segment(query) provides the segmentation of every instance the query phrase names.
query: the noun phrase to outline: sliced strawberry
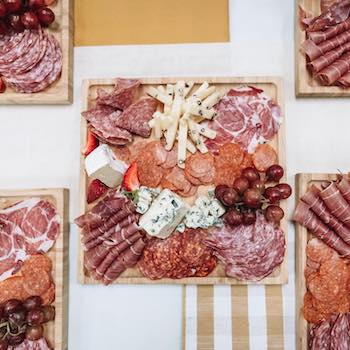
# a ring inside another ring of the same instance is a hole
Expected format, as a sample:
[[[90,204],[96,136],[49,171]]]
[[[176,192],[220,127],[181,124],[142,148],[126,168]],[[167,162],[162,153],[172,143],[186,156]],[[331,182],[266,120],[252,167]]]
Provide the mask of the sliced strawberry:
[[[6,92],[5,91],[6,89],[6,85],[2,77],[0,77],[0,93]]]
[[[89,129],[88,134],[86,146],[83,152],[84,155],[86,156],[91,153],[94,149],[98,147],[99,143],[98,139],[92,134],[90,130]]]
[[[99,180],[98,179],[94,179],[90,184],[88,188],[87,195],[87,203],[89,204],[93,202],[99,198],[108,191],[108,187]]]
[[[138,175],[137,171],[138,171],[137,167],[137,163],[135,161],[133,162],[132,162],[126,172],[125,172],[123,180],[122,187],[128,191],[133,191],[139,188],[140,186]]]

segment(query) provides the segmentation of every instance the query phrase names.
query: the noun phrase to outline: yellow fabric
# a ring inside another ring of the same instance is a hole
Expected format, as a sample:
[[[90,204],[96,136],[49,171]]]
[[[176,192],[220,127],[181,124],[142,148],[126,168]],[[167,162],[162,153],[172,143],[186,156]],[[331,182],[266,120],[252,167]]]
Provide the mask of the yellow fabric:
[[[75,0],[75,46],[110,45],[145,44],[188,43],[211,42],[222,42],[229,41],[228,0],[97,0]]]

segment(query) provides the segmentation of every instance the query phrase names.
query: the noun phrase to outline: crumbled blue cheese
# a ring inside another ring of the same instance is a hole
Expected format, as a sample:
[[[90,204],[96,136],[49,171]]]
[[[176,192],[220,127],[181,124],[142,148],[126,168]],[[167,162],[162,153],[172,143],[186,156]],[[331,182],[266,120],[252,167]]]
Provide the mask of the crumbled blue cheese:
[[[136,210],[138,213],[143,214],[147,212],[155,198],[157,198],[160,193],[160,189],[154,189],[143,186],[141,186],[137,193],[137,197]]]
[[[140,219],[139,226],[145,230],[149,235],[165,239],[171,234],[182,221],[189,209],[189,206],[177,195],[168,189],[164,189],[156,199],[154,200],[149,209]]]
[[[177,231],[181,233],[183,233],[185,231],[186,227],[184,223],[180,223],[176,228],[176,232]]]
[[[220,218],[225,212],[224,207],[215,198],[211,198],[203,196],[200,196],[196,201],[194,206],[190,208],[190,209],[186,215],[184,222],[187,228],[208,228],[212,226],[219,225],[222,223]]]

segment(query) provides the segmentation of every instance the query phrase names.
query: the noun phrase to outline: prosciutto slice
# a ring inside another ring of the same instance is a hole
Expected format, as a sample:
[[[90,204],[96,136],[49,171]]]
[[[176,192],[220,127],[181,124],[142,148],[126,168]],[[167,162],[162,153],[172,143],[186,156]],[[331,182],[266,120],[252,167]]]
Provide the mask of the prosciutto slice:
[[[320,192],[320,196],[324,202],[326,206],[334,216],[338,218],[345,226],[350,228],[350,206],[341,194],[335,183],[331,182],[325,189]]]
[[[328,227],[314,214],[310,208],[310,206],[302,201],[300,201],[297,206],[294,213],[293,220],[297,222],[301,225],[308,229],[314,235],[321,240],[330,247],[336,250],[341,256],[346,257],[350,256],[350,247],[333,231]]]
[[[326,85],[327,86],[331,85],[341,78],[342,76],[350,71],[350,52],[348,52],[343,55],[337,60],[329,66],[320,71],[316,76],[322,85]]]
[[[350,244],[350,230],[346,227],[335,217],[331,214],[325,205],[320,197],[321,190],[315,186],[313,184],[308,190],[301,198],[302,201],[309,205],[311,209],[323,222],[325,224],[329,226],[348,244]]]
[[[315,44],[318,44],[322,42],[337,36],[337,35],[342,33],[350,29],[350,19],[347,19],[347,20],[332,27],[331,27],[324,31],[319,31],[311,32],[307,33],[308,39],[312,40]]]
[[[312,326],[310,330],[310,335],[309,346],[310,350],[328,350],[330,349],[331,337],[332,323],[330,319],[320,323]]]
[[[350,329],[349,314],[339,314],[335,322],[331,331],[331,336],[330,349],[337,349],[341,350],[350,349],[350,339],[349,335],[350,333]]]
[[[340,182],[339,181],[336,185],[342,195],[346,201],[350,204],[350,182],[345,178],[347,177],[343,176]]]
[[[343,88],[349,88],[350,86],[350,70],[348,73],[344,74],[341,78],[336,81],[336,85],[337,85]]]

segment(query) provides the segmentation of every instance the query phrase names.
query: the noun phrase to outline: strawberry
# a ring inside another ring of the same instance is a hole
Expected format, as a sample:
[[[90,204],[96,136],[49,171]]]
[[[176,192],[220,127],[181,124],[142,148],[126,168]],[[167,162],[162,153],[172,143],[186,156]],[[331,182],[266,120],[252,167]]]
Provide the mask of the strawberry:
[[[99,180],[98,179],[94,179],[90,184],[88,187],[87,196],[87,203],[89,204],[93,202],[99,198],[107,192],[108,188],[108,187]]]
[[[90,132],[92,131],[88,131],[88,134],[86,146],[83,152],[83,155],[87,156],[89,154],[96,148],[98,147],[99,143],[98,139]]]
[[[140,187],[140,185],[137,172],[137,164],[134,160],[134,162],[132,162],[127,170],[124,175],[122,186],[122,188],[126,189],[128,191],[134,191]]]
[[[0,75],[0,93],[1,93],[5,92],[6,88],[6,85],[2,77]]]

